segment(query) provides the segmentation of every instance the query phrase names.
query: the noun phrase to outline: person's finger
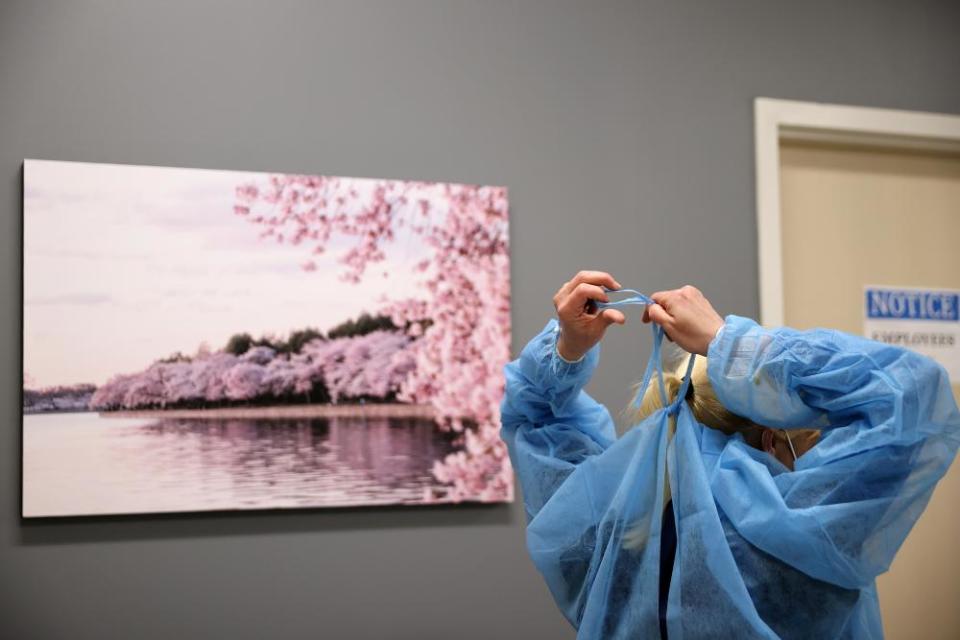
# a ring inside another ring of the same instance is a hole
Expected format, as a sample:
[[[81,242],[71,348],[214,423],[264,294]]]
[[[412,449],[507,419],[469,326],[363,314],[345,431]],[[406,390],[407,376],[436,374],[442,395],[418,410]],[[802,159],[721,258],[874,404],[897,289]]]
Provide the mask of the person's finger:
[[[670,305],[670,300],[672,299],[674,292],[672,289],[667,291],[659,291],[654,293],[649,297],[655,302],[665,309],[668,309]]]
[[[600,315],[606,326],[613,324],[617,324],[624,325],[626,321],[625,315],[620,311],[616,309],[605,309]]]
[[[647,312],[649,315],[650,320],[660,325],[665,329],[673,324],[673,318],[658,304],[654,304],[647,307]]]
[[[555,306],[559,309],[560,305],[564,302],[573,286],[574,286],[572,280],[571,280],[564,283],[557,292],[554,297],[554,302]]]
[[[572,278],[561,286],[555,295],[553,299],[555,307],[558,311],[565,301],[572,293],[579,284],[584,283],[605,286],[611,289],[619,289],[623,287],[607,272],[583,270],[579,272]]]
[[[606,272],[585,270],[579,272],[572,281],[575,286],[584,283],[600,286],[605,286],[612,289],[618,289],[622,288],[618,282],[614,279],[612,275]]]
[[[588,300],[597,300],[607,302],[609,299],[605,291],[600,287],[592,284],[580,283],[573,290],[563,305],[566,309],[571,310],[578,311],[584,307]]]

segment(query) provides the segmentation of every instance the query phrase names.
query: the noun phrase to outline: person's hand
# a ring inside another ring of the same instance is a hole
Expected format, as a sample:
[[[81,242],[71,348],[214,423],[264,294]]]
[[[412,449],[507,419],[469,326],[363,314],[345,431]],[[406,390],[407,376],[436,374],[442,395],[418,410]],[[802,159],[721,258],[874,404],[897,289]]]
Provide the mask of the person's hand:
[[[557,349],[560,355],[567,360],[577,360],[593,347],[603,336],[608,326],[615,323],[623,325],[627,319],[621,311],[614,309],[604,309],[600,313],[594,301],[610,301],[602,286],[612,289],[620,289],[621,285],[608,273],[597,271],[581,271],[559,289],[553,299],[560,327]]]
[[[723,318],[716,312],[709,302],[697,288],[688,285],[679,289],[657,292],[650,296],[657,303],[649,306],[644,310],[643,323],[655,322],[663,328],[668,338],[690,353],[706,356],[709,345],[724,322]]]

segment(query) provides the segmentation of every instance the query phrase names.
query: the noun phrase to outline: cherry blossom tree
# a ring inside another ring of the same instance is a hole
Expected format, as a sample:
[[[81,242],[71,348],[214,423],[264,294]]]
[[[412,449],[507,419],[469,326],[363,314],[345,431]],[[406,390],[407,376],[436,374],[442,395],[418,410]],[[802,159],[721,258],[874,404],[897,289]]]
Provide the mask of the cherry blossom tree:
[[[512,473],[505,447],[499,437],[499,408],[504,386],[503,367],[509,359],[510,332],[507,197],[505,188],[434,183],[351,179],[321,176],[274,175],[264,184],[243,184],[236,191],[235,213],[263,227],[262,236],[308,250],[301,267],[308,271],[317,270],[316,257],[326,252],[334,236],[347,240],[350,246],[336,258],[342,267],[340,277],[349,283],[359,283],[369,268],[387,260],[387,249],[402,229],[417,236],[428,251],[411,276],[419,276],[423,294],[420,298],[387,300],[381,313],[389,314],[395,324],[420,337],[412,347],[415,366],[408,373],[399,394],[400,400],[432,404],[440,427],[462,433],[464,449],[434,464],[433,475],[450,486],[444,495],[425,495],[430,500],[458,501],[465,499],[496,501],[513,499]]]
[[[379,330],[365,335],[331,341],[323,357],[323,378],[334,401],[341,397],[354,398],[372,397],[385,398],[397,394],[415,365],[413,357],[409,353],[406,359],[398,355],[406,352],[406,348],[411,342],[411,338],[401,333]]]
[[[203,399],[208,402],[217,403],[227,399],[226,386],[226,376],[229,371],[237,362],[237,357],[232,354],[223,352],[216,352],[208,357],[194,361],[196,365],[193,376],[197,388],[201,391]]]
[[[91,410],[115,410],[123,407],[123,400],[126,394],[128,384],[133,380],[134,376],[127,374],[120,374],[114,376],[104,384],[97,388],[90,401],[89,406]]]
[[[300,360],[295,353],[292,357],[285,355],[274,358],[266,366],[265,375],[261,382],[264,392],[277,397],[291,395],[297,392],[297,384],[300,377]]]
[[[115,376],[95,391],[89,384],[90,409],[105,411],[120,409],[161,408],[242,402],[288,402],[292,396],[302,394],[307,402],[328,400],[327,389],[331,390],[334,400],[372,399],[382,401],[394,398],[416,363],[410,347],[414,339],[399,331],[377,330],[367,334],[330,340],[314,339],[303,345],[299,353],[287,354],[265,346],[252,347],[239,356],[223,351],[204,354],[189,360],[160,360],[140,372]]]
[[[240,358],[243,362],[248,362],[260,365],[265,365],[274,359],[276,352],[274,349],[266,346],[254,346],[245,352]]]
[[[265,366],[249,361],[242,361],[229,369],[225,376],[226,393],[227,397],[233,400],[251,400],[262,394],[261,384],[266,372]]]
[[[165,381],[165,395],[168,402],[174,404],[193,403],[203,398],[202,391],[197,387],[193,374],[194,366],[192,362],[180,361],[168,364]]]
[[[167,399],[165,393],[165,368],[162,363],[154,363],[139,375],[135,376],[127,388],[123,401],[123,407],[164,407]]]

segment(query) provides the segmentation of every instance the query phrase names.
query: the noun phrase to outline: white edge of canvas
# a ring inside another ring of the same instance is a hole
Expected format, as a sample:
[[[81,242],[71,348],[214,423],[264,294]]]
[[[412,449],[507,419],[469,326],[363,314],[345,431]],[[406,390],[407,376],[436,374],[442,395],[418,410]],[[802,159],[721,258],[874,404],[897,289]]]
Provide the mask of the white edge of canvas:
[[[911,149],[960,151],[960,115],[954,115],[784,100],[759,97],[754,102],[759,295],[761,324],[768,327],[781,326],[784,320],[783,275],[781,232],[779,145],[781,140],[804,140]]]

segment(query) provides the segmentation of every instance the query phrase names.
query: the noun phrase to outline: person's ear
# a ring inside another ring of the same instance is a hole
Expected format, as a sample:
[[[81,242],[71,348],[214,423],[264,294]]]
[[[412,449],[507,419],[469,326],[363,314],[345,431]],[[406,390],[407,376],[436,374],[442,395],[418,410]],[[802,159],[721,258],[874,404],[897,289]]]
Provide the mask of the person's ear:
[[[761,442],[763,450],[768,453],[775,456],[776,454],[774,446],[774,434],[772,429],[764,427],[762,431]]]

